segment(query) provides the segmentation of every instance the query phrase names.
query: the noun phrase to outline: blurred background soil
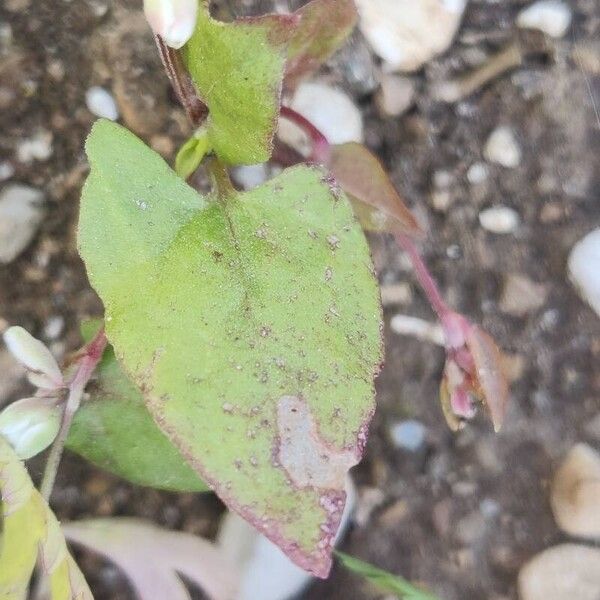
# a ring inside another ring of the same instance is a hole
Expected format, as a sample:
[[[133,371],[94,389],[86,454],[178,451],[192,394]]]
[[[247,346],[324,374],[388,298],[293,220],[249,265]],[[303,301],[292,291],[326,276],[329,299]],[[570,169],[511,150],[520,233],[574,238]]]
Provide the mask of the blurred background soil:
[[[578,296],[567,276],[566,263],[571,246],[600,223],[598,150],[599,128],[593,102],[600,89],[600,14],[595,0],[572,0],[573,23],[565,37],[551,40],[548,54],[536,56],[454,105],[434,101],[431,84],[475,66],[519,35],[514,20],[525,1],[471,0],[451,49],[409,76],[414,98],[400,116],[387,116],[376,103],[378,61],[360,34],[321,71],[320,78],[345,90],[359,107],[364,117],[366,143],[384,162],[398,188],[429,233],[423,252],[449,303],[483,325],[507,352],[513,397],[504,428],[497,436],[483,415],[457,435],[448,431],[437,400],[444,350],[424,340],[398,335],[388,325],[396,313],[434,320],[430,308],[415,283],[408,263],[390,240],[371,236],[374,259],[387,294],[385,313],[386,366],[377,382],[378,405],[364,461],[354,471],[360,497],[356,517],[343,545],[344,551],[428,585],[446,600],[515,599],[518,569],[535,553],[567,538],[558,530],[549,507],[549,479],[565,453],[577,441],[600,447],[600,319]],[[0,266],[0,325],[21,324],[62,356],[79,346],[78,324],[84,317],[101,315],[102,306],[91,289],[76,250],[76,224],[80,189],[88,171],[82,145],[95,117],[86,106],[86,90],[101,85],[115,97],[123,123],[170,161],[190,131],[163,73],[138,0],[3,0],[0,10],[0,194],[15,182],[37,191],[44,201],[32,243],[17,258]],[[172,494],[135,487],[69,454],[64,461],[52,502],[60,519],[120,515],[148,517],[163,526],[214,536],[222,506],[212,495]],[[329,580],[312,585],[304,599],[358,600],[385,597],[336,565]],[[132,599],[128,585],[115,567],[85,553],[81,565],[98,600]],[[521,152],[518,164],[508,169],[485,160],[483,148],[491,132],[499,126],[511,127]],[[22,374],[4,350],[0,349],[0,405],[27,392]],[[515,210],[519,224],[501,236],[483,228],[478,216],[485,208],[499,205]],[[273,9],[273,2],[231,2],[239,15]],[[408,443],[398,424],[409,419],[417,421]],[[34,476],[39,477],[43,461],[31,463]]]

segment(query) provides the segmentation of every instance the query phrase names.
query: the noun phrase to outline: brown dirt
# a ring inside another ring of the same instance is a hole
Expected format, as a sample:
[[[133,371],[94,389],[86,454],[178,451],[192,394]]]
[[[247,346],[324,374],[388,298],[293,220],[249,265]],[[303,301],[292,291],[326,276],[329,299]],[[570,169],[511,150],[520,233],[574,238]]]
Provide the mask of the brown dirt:
[[[423,251],[449,302],[488,329],[514,358],[513,400],[503,432],[495,436],[483,417],[457,435],[447,430],[436,398],[443,363],[443,351],[425,342],[398,336],[386,327],[386,367],[378,380],[378,404],[365,459],[356,470],[362,511],[373,508],[349,533],[343,550],[410,578],[425,582],[445,600],[515,599],[517,570],[531,555],[563,539],[551,515],[547,483],[561,456],[578,440],[600,446],[600,377],[596,369],[600,354],[600,320],[577,296],[566,277],[566,261],[571,245],[600,222],[597,193],[599,132],[591,102],[600,86],[599,18],[594,0],[573,0],[574,25],[565,39],[552,41],[552,55],[545,60],[532,60],[454,107],[433,102],[428,92],[428,82],[464,68],[480,53],[489,53],[514,37],[514,17],[525,2],[471,0],[457,43],[415,76],[418,92],[415,107],[401,118],[381,119],[371,94],[349,79],[351,52],[336,60],[326,77],[352,91],[365,114],[368,145],[383,158],[398,187],[431,232]],[[92,85],[106,85],[119,100],[126,124],[170,160],[188,132],[184,116],[174,102],[135,0],[61,2],[54,0],[5,0],[0,10],[0,25],[13,36],[0,35],[0,156],[16,168],[12,180],[44,189],[48,196],[47,216],[32,246],[12,264],[0,267],[0,322],[20,324],[41,337],[49,318],[63,316],[66,328],[52,344],[59,354],[78,347],[78,321],[101,312],[101,305],[90,288],[74,244],[79,191],[86,173],[82,144],[94,118],[85,107],[84,92]],[[70,455],[63,464],[52,504],[61,518],[101,515],[137,515],[202,535],[213,536],[222,507],[214,497],[171,494],[136,488]],[[491,165],[486,183],[472,187],[465,178],[469,165],[482,160],[482,147],[490,131],[501,123],[514,127],[524,154],[520,167],[509,170]],[[386,309],[386,324],[395,312],[431,319],[431,313],[399,252],[389,240],[373,238],[373,252],[383,283],[409,282],[413,296],[405,305]],[[507,273],[520,273],[541,284],[547,295],[541,307],[519,317],[503,313],[498,306]],[[369,599],[383,596],[337,566],[328,581],[317,583],[303,596],[307,599]],[[81,563],[98,600],[132,598],[126,583],[115,568],[86,554]],[[493,204],[505,204],[518,210],[523,224],[514,235],[498,236],[485,232],[478,223],[478,211]],[[427,428],[426,446],[415,454],[394,448],[388,426],[405,417],[418,418]],[[49,159],[21,165],[16,158],[16,146],[41,128],[53,133],[53,152]],[[432,207],[433,175],[441,170],[449,173],[450,207],[438,212]],[[32,462],[33,474],[39,475],[41,462]],[[584,59],[576,60],[575,48],[584,53]],[[20,388],[0,400],[19,396]]]

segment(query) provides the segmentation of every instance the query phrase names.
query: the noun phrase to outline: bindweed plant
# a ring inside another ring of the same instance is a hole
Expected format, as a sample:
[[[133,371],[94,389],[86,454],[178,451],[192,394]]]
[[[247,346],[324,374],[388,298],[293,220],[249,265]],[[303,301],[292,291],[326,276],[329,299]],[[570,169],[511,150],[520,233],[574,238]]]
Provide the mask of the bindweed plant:
[[[40,575],[36,592],[55,598],[92,598],[90,590],[67,550],[63,535],[108,557],[124,569],[141,599],[188,597],[176,572],[199,584],[211,598],[239,598],[243,580],[222,546],[136,521],[112,519],[65,524],[61,530],[48,505],[63,449],[67,447],[98,465],[137,484],[175,491],[214,491],[227,506],[275,544],[297,567],[324,579],[330,571],[333,545],[345,508],[347,471],[361,460],[375,406],[374,380],[382,365],[382,313],[377,282],[364,230],[392,236],[411,259],[416,275],[443,327],[447,357],[440,393],[443,412],[454,431],[474,415],[478,402],[487,405],[495,428],[501,427],[508,395],[496,344],[482,329],[446,306],[416,247],[424,234],[373,153],[358,143],[332,145],[314,125],[282,102],[303,79],[315,71],[349,36],[358,17],[352,0],[313,0],[297,12],[221,22],[213,18],[207,0],[145,0],[144,8],[170,81],[190,120],[190,137],[177,155],[174,170],[132,133],[105,119],[95,123],[85,145],[91,169],[82,193],[78,244],[91,284],[105,305],[104,321],[82,324],[85,345],[60,368],[44,345],[17,326],[4,333],[5,344],[27,369],[35,394],[8,406],[0,415],[0,476],[4,520],[0,564],[0,598],[23,598],[37,561]],[[269,161],[284,168],[280,174],[251,191],[238,191],[229,176],[231,167]],[[311,142],[307,157],[276,138],[280,118],[296,123]],[[38,493],[21,462],[39,453],[51,447]],[[211,190],[203,194],[193,187],[198,169],[210,174]]]

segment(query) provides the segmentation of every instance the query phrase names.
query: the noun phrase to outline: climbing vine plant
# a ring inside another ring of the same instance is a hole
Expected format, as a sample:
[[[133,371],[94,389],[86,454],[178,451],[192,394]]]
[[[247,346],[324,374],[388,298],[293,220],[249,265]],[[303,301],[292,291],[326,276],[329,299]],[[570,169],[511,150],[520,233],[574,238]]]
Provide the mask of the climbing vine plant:
[[[344,483],[347,471],[361,460],[375,406],[374,379],[382,365],[382,315],[376,278],[363,229],[392,235],[412,260],[416,273],[444,328],[448,358],[441,386],[442,408],[453,430],[472,416],[477,400],[487,403],[495,427],[500,428],[508,395],[499,365],[499,352],[488,334],[446,306],[416,249],[415,240],[423,234],[374,155],[360,143],[334,146],[309,122],[282,103],[282,90],[291,92],[302,78],[313,73],[344,41],[358,18],[352,0],[314,0],[296,13],[222,22],[212,18],[208,2],[193,0],[146,0],[145,6],[168,76],[189,118],[191,135],[177,156],[174,170],[132,133],[111,121],[99,120],[85,143],[91,171],[82,191],[78,245],[91,284],[105,305],[104,321],[81,325],[86,344],[61,369],[40,341],[15,326],[4,335],[8,347],[28,369],[35,395],[8,406],[0,416],[0,478],[4,520],[0,564],[0,598],[22,598],[38,559],[41,574],[50,577],[52,598],[91,598],[89,588],[67,550],[61,528],[47,505],[64,446],[134,483],[177,491],[213,490],[231,508],[281,548],[299,566],[322,578],[329,574],[333,542],[345,503]],[[229,167],[272,160],[286,167],[277,177],[250,191],[237,191],[229,177]],[[306,159],[275,138],[279,119],[289,119],[302,128],[312,143]],[[72,538],[114,558],[118,553],[94,527],[72,524],[63,529]],[[21,462],[52,445],[39,493],[33,486]],[[190,182],[199,167],[211,175],[211,190],[201,195]]]

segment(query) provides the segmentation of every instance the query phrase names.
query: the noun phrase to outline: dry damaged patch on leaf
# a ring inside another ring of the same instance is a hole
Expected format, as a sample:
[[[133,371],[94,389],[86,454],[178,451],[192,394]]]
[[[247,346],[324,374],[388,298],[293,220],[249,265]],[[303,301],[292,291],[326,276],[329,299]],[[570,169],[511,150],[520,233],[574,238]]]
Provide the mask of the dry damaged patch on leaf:
[[[294,485],[301,488],[312,487],[323,489],[343,489],[345,476],[348,470],[359,462],[359,457],[353,450],[337,450],[320,438],[317,426],[308,406],[303,400],[294,396],[284,396],[279,400],[277,422],[279,437],[279,444],[277,455],[279,464],[283,467]]]

